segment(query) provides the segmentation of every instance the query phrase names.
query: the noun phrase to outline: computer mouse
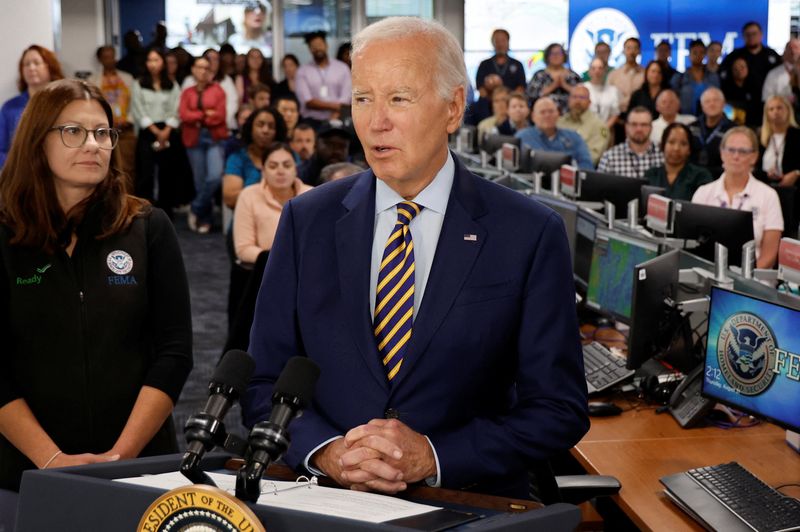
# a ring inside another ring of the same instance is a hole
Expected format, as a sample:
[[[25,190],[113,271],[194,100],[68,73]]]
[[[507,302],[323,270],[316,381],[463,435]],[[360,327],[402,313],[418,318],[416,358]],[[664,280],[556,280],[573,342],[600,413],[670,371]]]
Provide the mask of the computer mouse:
[[[588,408],[589,416],[596,417],[616,416],[622,413],[622,409],[614,403],[594,401],[588,403]]]

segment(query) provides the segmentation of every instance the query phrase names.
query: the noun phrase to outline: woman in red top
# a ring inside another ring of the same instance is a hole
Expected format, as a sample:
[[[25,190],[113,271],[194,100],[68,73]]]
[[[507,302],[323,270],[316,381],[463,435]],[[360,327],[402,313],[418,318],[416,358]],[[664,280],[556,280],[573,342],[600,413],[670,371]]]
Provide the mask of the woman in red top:
[[[179,114],[182,124],[182,139],[188,154],[193,173],[196,192],[188,217],[188,225],[192,230],[202,234],[208,233],[212,226],[212,204],[214,196],[221,183],[224,164],[224,140],[229,136],[226,122],[225,91],[211,79],[209,61],[203,57],[196,59],[192,67],[192,74],[198,84],[183,91],[180,101]]]

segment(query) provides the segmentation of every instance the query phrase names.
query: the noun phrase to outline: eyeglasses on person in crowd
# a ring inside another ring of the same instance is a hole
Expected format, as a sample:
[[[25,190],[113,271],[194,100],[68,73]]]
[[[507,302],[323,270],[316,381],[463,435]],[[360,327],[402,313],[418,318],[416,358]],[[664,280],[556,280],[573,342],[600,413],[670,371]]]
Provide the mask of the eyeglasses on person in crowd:
[[[79,148],[83,146],[88,138],[88,134],[92,133],[95,141],[99,148],[109,150],[115,148],[119,139],[119,131],[113,128],[103,127],[90,130],[78,125],[63,125],[51,127],[50,131],[59,130],[62,142],[67,148]]]

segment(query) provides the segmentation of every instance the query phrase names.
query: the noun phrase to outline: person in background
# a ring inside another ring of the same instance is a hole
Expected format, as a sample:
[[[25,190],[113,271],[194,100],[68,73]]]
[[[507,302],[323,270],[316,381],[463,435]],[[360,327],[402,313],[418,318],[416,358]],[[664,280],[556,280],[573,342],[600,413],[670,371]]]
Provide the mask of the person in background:
[[[316,143],[316,133],[311,125],[301,122],[296,126],[290,139],[290,146],[295,155],[299,165],[307,162],[314,155]]]
[[[113,126],[119,131],[119,137],[117,151],[121,164],[121,170],[131,179],[135,178],[136,135],[134,131],[134,126],[129,115],[131,98],[131,92],[134,81],[129,73],[116,69],[116,55],[114,47],[109,44],[98,48],[96,52],[96,57],[101,66],[101,72],[96,73],[87,80],[97,86],[112,109],[114,118]]]
[[[325,183],[338,180],[356,174],[365,170],[362,166],[351,162],[344,162],[340,163],[333,163],[326,166],[321,170],[320,177],[322,182]]]
[[[297,72],[299,68],[299,61],[295,55],[291,54],[286,54],[281,63],[285,78],[276,85],[274,93],[276,97],[285,96],[290,96],[296,99],[297,97],[295,93],[295,81]]]
[[[189,288],[175,231],[164,213],[128,193],[126,180],[112,154],[117,140],[111,108],[94,86],[79,80],[59,80],[33,94],[0,177],[0,316],[0,334],[8,341],[0,352],[0,489],[18,490],[23,470],[65,467],[178,452],[176,436],[171,414],[192,367],[192,333]],[[38,271],[39,285],[13,282]],[[80,299],[75,269],[80,273]]]
[[[350,56],[352,47],[350,42],[344,42],[338,47],[336,55],[336,59],[344,63],[350,68],[351,66],[351,58]]]
[[[39,45],[32,45],[23,51],[19,61],[17,86],[20,94],[6,101],[0,109],[0,169],[4,164],[15,132],[23,111],[32,96],[51,81],[63,79],[60,63],[53,52]]]
[[[180,124],[178,113],[180,90],[177,84],[170,81],[166,73],[165,58],[162,52],[153,48],[147,52],[145,73],[133,84],[131,104],[131,115],[140,128],[136,148],[136,173],[135,190],[137,196],[153,201],[155,197],[155,187],[156,174],[158,181],[158,197],[156,204],[162,208],[171,216],[173,207],[177,205],[181,163],[183,149],[178,128]]]
[[[179,107],[179,114],[182,124],[182,141],[187,150],[192,169],[196,194],[188,215],[188,225],[191,230],[201,234],[209,233],[213,224],[213,201],[220,184],[224,162],[224,141],[228,136],[225,108],[226,96],[220,85],[211,79],[209,61],[203,57],[196,59],[192,67],[192,74],[197,83],[182,92]]]
[[[299,176],[305,184],[316,186],[321,184],[320,174],[322,169],[329,164],[348,161],[351,136],[349,132],[341,128],[329,126],[318,131],[314,153],[298,169]]]
[[[242,134],[242,129],[247,120],[254,110],[253,105],[249,104],[241,104],[236,114],[237,124],[238,126],[236,130],[231,132],[230,137],[225,142],[225,161],[227,161],[232,154],[238,151],[243,147]]]
[[[723,172],[720,151],[720,146],[722,138],[727,131],[736,125],[724,115],[725,97],[721,90],[710,86],[701,97],[701,103],[702,113],[696,122],[690,125],[695,143],[699,149],[695,150],[694,162],[704,167],[711,173],[712,177],[717,178]]]
[[[482,139],[488,134],[496,132],[498,126],[508,119],[508,111],[510,94],[510,90],[504,86],[498,86],[493,89],[491,95],[491,101],[492,115],[479,122],[477,126],[478,138]]]
[[[514,135],[515,133],[531,126],[529,118],[530,114],[530,109],[528,105],[528,98],[523,94],[514,92],[509,96],[508,111],[508,118],[497,126],[498,133],[502,135]]]
[[[696,121],[696,117],[692,115],[679,114],[680,105],[680,101],[678,96],[674,90],[670,89],[663,89],[656,99],[656,110],[658,114],[658,118],[653,121],[651,134],[650,137],[653,143],[658,145],[667,126],[675,122],[682,123],[686,125],[692,124]]]
[[[756,129],[760,124],[761,116],[759,91],[755,86],[755,79],[750,75],[748,63],[744,57],[740,57],[732,62],[730,74],[722,83],[721,87],[727,101],[733,108],[733,121],[740,125],[744,125]]]
[[[625,40],[623,51],[625,58],[625,63],[609,73],[607,80],[609,84],[616,87],[620,93],[620,109],[621,113],[625,113],[628,109],[631,96],[633,92],[641,87],[644,81],[644,70],[638,62],[638,58],[641,48],[641,44],[639,39],[635,37],[631,37]]]
[[[246,54],[242,53],[238,53],[235,59],[235,69],[236,75],[243,75],[245,71],[246,67],[246,60],[247,62]],[[235,80],[235,77],[231,78]]]
[[[722,54],[722,44],[718,41],[710,41],[707,47],[706,62],[706,68],[711,72],[719,74],[719,70],[720,66],[719,61]]]
[[[758,159],[759,143],[754,132],[747,127],[736,126],[724,134],[721,144],[721,155],[725,172],[716,180],[698,188],[692,199],[692,203],[749,211],[753,212],[753,230],[755,239],[756,261],[756,268],[772,268],[776,264],[780,239],[784,228],[784,224],[780,201],[777,192],[769,186],[753,177],[752,171]]]
[[[582,84],[573,89],[568,101],[569,112],[558,119],[558,128],[574,130],[579,134],[588,147],[592,162],[592,167],[596,166],[602,154],[609,146],[609,130],[606,124],[594,113],[590,109],[591,104],[589,90]]]
[[[280,113],[284,120],[286,127],[286,138],[291,140],[295,127],[297,126],[299,119],[299,104],[296,99],[289,96],[279,96],[273,103],[273,107]]]
[[[483,87],[486,96],[480,95],[477,100],[472,103],[466,111],[464,120],[465,124],[477,126],[479,123],[493,115],[492,98],[494,91],[500,88],[507,89],[503,83],[502,78],[497,74],[491,73],[484,78]]]
[[[657,61],[661,67],[663,82],[665,87],[670,85],[670,82],[674,75],[678,74],[678,71],[671,66],[670,59],[672,51],[670,43],[666,40],[662,40],[656,47],[655,52],[655,61]]]
[[[271,90],[269,86],[261,83],[251,85],[248,89],[248,103],[252,104],[254,108],[270,107],[271,101]]]
[[[800,57],[800,39],[792,37],[786,45],[783,56],[783,62],[769,71],[765,79],[762,89],[762,101],[766,102],[771,96],[782,96],[791,102],[794,100],[791,83],[791,76],[795,69],[795,65]]]
[[[225,75],[235,80],[239,74],[237,73],[236,66],[236,56],[237,56],[235,48],[229,43],[223,43],[219,49],[220,71]]]
[[[251,48],[247,53],[247,58],[245,71],[242,75],[236,76],[235,83],[237,92],[239,95],[239,103],[248,103],[250,96],[249,89],[258,84],[264,85],[268,87],[270,91],[275,84],[272,76],[270,63],[266,61],[261,51],[257,48]],[[261,107],[256,102],[255,107]]]
[[[567,111],[567,100],[572,88],[581,82],[579,75],[565,66],[567,59],[566,50],[559,43],[554,43],[547,46],[544,51],[544,60],[546,67],[533,75],[526,92],[533,103],[543,96],[549,96],[556,104],[560,115]]]
[[[720,76],[723,81],[735,77],[734,70],[734,64],[737,59],[743,58],[746,62],[753,93],[753,100],[758,103],[749,111],[756,113],[746,122],[749,127],[756,127],[761,123],[762,117],[761,101],[762,103],[761,91],[768,72],[781,63],[781,56],[773,49],[763,44],[763,32],[760,24],[754,21],[744,23],[742,30],[745,46],[734,50],[726,56],[720,67]],[[724,91],[729,103],[734,100],[728,92]]]
[[[580,169],[594,169],[590,153],[585,142],[577,132],[569,129],[562,129],[557,127],[559,116],[558,109],[555,102],[549,96],[538,99],[534,104],[532,114],[534,126],[518,131],[515,135],[525,145],[536,151],[563,152],[570,154]]]
[[[178,58],[176,54],[170,50],[165,54],[166,68],[168,77],[171,81],[180,85],[178,81],[178,75],[179,65]]]
[[[272,57],[272,35],[269,30],[271,19],[270,2],[264,3],[257,1],[249,1],[245,4],[242,31],[238,31],[228,38],[228,43],[238,50],[257,48],[267,57]]]
[[[678,93],[681,102],[680,113],[696,116],[700,114],[700,97],[707,88],[712,87],[720,88],[720,78],[716,73],[709,71],[704,63],[706,54],[706,47],[702,40],[697,39],[689,42],[689,50],[690,66],[685,72],[674,75],[671,82],[672,88]]]
[[[491,42],[496,55],[482,61],[479,65],[476,76],[476,86],[481,97],[486,98],[491,97],[491,87],[486,87],[484,83],[488,75],[494,74],[500,78],[503,85],[513,92],[524,92],[526,84],[524,67],[521,62],[509,56],[510,44],[510,34],[506,29],[494,29],[491,38]]]
[[[223,201],[229,208],[234,209],[240,192],[245,187],[258,182],[261,176],[263,152],[274,142],[285,142],[286,128],[282,117],[277,111],[267,108],[254,110],[241,129],[241,135],[243,147],[229,156],[226,162],[222,186],[222,195]]]
[[[174,56],[177,60],[177,69],[175,73],[175,80],[180,87],[186,78],[190,75],[190,71],[191,65],[194,61],[194,57],[182,47],[178,46],[170,50],[166,57]]]
[[[590,108],[600,119],[604,121],[610,132],[613,132],[613,127],[620,113],[620,100],[621,96],[619,91],[615,86],[608,84],[605,80],[607,75],[605,64],[601,59],[596,57],[592,60],[588,71],[590,80],[583,84],[589,91],[591,104]]]
[[[313,59],[311,63],[301,66],[298,70],[296,77],[296,93],[301,105],[301,115],[305,118],[313,119],[319,122],[339,118],[342,106],[351,104],[351,78],[350,67],[338,60],[329,58],[325,32],[314,32],[306,35],[305,40]]]
[[[258,183],[245,187],[239,195],[233,229],[235,250],[238,260],[246,264],[254,264],[259,254],[271,250],[282,208],[286,202],[312,188],[301,181],[297,176],[297,170],[291,149],[286,143],[273,143],[265,151],[263,157],[261,179]]]
[[[647,108],[641,107],[635,107],[627,113],[625,128],[626,138],[625,142],[615,145],[603,154],[597,167],[598,171],[616,175],[638,178],[643,178],[646,171],[650,168],[660,166],[664,163],[663,155],[657,145],[651,141],[650,136],[652,128],[652,116]]]
[[[664,165],[650,168],[645,173],[644,178],[652,185],[665,188],[663,195],[669,198],[690,201],[698,187],[714,180],[710,173],[704,168],[691,163],[693,142],[691,132],[688,126],[678,122],[674,122],[667,127],[663,134],[660,147],[664,157]]]
[[[642,106],[650,110],[654,121],[658,115],[655,103],[659,93],[668,86],[662,64],[658,61],[654,60],[647,64],[645,71],[644,82],[642,86],[632,93],[630,100],[630,107]]]
[[[610,60],[611,48],[607,42],[603,41],[600,41],[596,43],[592,60],[597,59],[601,61],[603,66],[602,83],[605,84],[608,73],[614,68],[609,65]],[[587,82],[591,81],[590,69],[582,73],[581,78],[583,82]]]
[[[145,46],[145,49],[157,49],[165,55],[168,53],[168,49],[166,45],[167,33],[167,28],[164,21],[158,21],[155,25],[153,31],[153,40]]]
[[[226,96],[226,124],[229,130],[234,130],[237,126],[235,115],[236,111],[240,102],[239,95],[233,79],[223,73],[220,68],[219,54],[213,47],[205,50],[202,56],[209,61],[211,78],[218,83],[225,92]],[[190,75],[186,77],[181,85],[181,89],[185,90],[195,84],[194,77]]]
[[[769,183],[776,183],[782,186],[794,186],[800,176],[800,131],[792,107],[783,96],[772,96],[765,102],[763,114],[764,118],[760,133],[760,143],[759,148],[760,158],[757,168],[762,171]]]
[[[145,71],[145,65],[147,50],[143,47],[141,33],[137,30],[128,30],[123,37],[123,41],[126,51],[126,55],[121,58],[117,64],[117,68],[130,74],[134,79],[138,79]]]

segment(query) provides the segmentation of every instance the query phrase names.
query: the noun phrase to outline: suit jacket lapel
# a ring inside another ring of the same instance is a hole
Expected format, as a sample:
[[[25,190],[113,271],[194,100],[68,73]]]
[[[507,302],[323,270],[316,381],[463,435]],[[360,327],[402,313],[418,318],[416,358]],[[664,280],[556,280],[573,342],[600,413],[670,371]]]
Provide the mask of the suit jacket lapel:
[[[425,352],[436,330],[440,327],[469,274],[486,237],[486,230],[475,221],[485,212],[485,207],[476,189],[474,180],[480,179],[467,171],[453,154],[456,165],[454,179],[436,251],[421,306],[414,321],[411,339],[405,354],[402,368],[393,382],[391,390],[395,391],[412,371],[413,367]],[[467,235],[475,235],[476,239],[466,238]]]
[[[335,231],[336,252],[341,294],[346,315],[344,322],[350,327],[356,346],[370,372],[384,389],[388,390],[388,383],[375,342],[370,315],[369,297],[370,267],[375,211],[375,178],[373,172],[365,172],[356,181],[342,203],[348,212],[336,222]]]

